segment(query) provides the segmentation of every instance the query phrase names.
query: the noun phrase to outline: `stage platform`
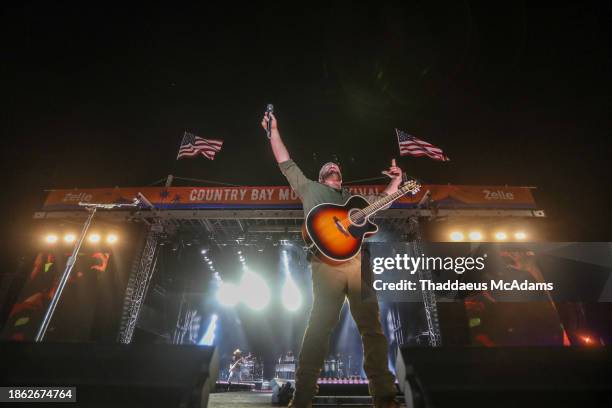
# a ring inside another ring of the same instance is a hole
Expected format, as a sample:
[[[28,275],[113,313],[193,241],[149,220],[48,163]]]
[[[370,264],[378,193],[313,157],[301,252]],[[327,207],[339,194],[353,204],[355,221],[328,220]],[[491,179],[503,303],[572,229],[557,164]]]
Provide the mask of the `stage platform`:
[[[240,408],[240,407],[251,408],[270,408],[271,404],[272,392],[267,392],[235,391],[237,392],[232,392],[210,393],[208,408],[231,408],[235,407]]]
[[[372,407],[372,401],[367,391],[367,386],[362,385],[358,386],[336,385],[335,387],[325,386],[319,389],[319,393],[313,401],[313,408],[323,408],[344,407],[359,408]],[[223,391],[210,394],[209,408],[241,407],[254,408],[277,406],[271,404],[272,398],[272,392],[254,390],[250,391],[240,390],[235,391]],[[403,408],[403,395],[398,395],[398,401],[402,403]]]
[[[268,408],[272,407],[271,402],[272,394],[267,392],[237,391],[239,392],[233,392],[211,393],[208,406],[210,408],[228,408],[233,407],[242,408]],[[313,403],[313,408],[329,408],[340,407],[363,408],[372,406],[372,402],[370,396],[327,396],[323,397],[317,396]]]
[[[262,386],[262,382],[257,383],[253,382],[237,382],[229,383],[226,381],[217,381],[215,387],[215,392],[232,392],[255,391],[261,391]]]

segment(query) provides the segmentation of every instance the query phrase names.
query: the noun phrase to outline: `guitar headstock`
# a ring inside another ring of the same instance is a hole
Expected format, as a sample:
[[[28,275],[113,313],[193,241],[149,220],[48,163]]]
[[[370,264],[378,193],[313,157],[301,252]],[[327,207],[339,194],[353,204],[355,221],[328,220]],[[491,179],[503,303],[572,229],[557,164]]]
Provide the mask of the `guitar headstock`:
[[[411,180],[408,180],[402,185],[401,190],[405,193],[411,193],[412,195],[416,195],[420,190],[421,189],[421,185],[418,180],[414,179],[409,179]]]

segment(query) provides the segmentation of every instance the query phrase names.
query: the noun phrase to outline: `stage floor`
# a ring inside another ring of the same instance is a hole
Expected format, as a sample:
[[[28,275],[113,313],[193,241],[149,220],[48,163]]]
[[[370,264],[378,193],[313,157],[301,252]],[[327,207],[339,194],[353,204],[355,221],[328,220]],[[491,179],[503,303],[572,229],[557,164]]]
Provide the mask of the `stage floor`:
[[[266,392],[237,391],[231,392],[210,393],[208,408],[228,408],[232,407],[257,408],[268,408],[272,407],[271,402],[272,393]],[[372,405],[370,397],[362,396],[346,396],[342,397],[317,397],[313,403],[313,408],[322,407],[328,408],[341,407],[362,408],[370,408]],[[402,403],[401,407],[406,407]]]
[[[259,408],[271,408],[271,393],[261,392],[255,392],[245,391],[243,392],[228,392],[212,393],[210,394],[208,407],[213,408],[228,408],[232,407]]]

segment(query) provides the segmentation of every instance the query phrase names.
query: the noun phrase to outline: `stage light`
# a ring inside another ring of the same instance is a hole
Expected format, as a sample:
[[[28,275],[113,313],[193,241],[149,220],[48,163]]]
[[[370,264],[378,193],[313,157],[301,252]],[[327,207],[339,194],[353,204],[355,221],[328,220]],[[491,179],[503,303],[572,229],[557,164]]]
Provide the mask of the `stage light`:
[[[268,305],[270,298],[270,290],[269,288],[261,276],[245,268],[246,269],[240,284],[240,298],[250,308],[257,311],[262,310]]]
[[[281,255],[282,253],[282,261],[284,269],[286,274],[288,274],[290,273],[289,268],[289,263],[288,254],[286,250],[282,250]]]
[[[468,236],[471,241],[478,241],[482,240],[483,237],[481,232],[477,231],[471,231]]]
[[[464,238],[464,234],[458,231],[453,231],[452,233],[451,231],[450,237],[452,241],[462,241]]]
[[[201,254],[206,254],[207,253],[207,249],[202,249],[201,252]]]
[[[296,284],[289,274],[283,286],[281,294],[281,299],[284,306],[287,310],[292,311],[296,311],[301,307],[302,303],[302,297],[300,292]]]
[[[97,243],[99,242],[101,238],[99,234],[95,233],[91,233],[93,234],[90,234],[88,239],[90,243]]]
[[[113,244],[117,242],[118,241],[118,237],[116,234],[112,234],[112,233],[107,235],[106,242],[109,244]]]
[[[498,232],[495,235],[496,240],[502,241],[507,239],[507,234],[504,232],[500,232],[502,231]]]
[[[76,240],[76,235],[72,233],[68,233],[64,235],[64,242],[69,244],[75,242]]]
[[[199,343],[201,345],[203,345],[212,346],[214,342],[215,336],[215,334],[218,318],[217,314],[213,314],[211,318],[211,321],[208,326],[204,335]]]
[[[235,306],[239,302],[240,298],[240,292],[238,286],[234,284],[222,282],[217,292],[217,300],[221,305],[230,307]]]
[[[527,234],[523,231],[517,231],[514,235],[515,239],[520,240],[525,240],[527,238]]]
[[[58,239],[57,235],[53,234],[49,234],[45,236],[45,239],[46,243],[51,244],[55,244],[58,240]]]

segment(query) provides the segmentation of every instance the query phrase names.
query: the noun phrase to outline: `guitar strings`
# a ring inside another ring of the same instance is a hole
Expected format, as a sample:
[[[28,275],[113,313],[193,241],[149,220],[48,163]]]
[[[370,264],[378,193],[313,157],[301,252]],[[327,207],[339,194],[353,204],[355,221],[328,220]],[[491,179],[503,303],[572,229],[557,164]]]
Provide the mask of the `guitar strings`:
[[[396,198],[415,188],[416,186],[415,182],[412,181],[405,184],[399,189],[394,193],[383,198],[375,203],[368,206],[353,213],[353,214],[349,214],[348,220],[352,223],[357,223],[357,221],[365,218],[373,214],[380,209]],[[358,218],[354,218],[354,214],[358,214],[359,214]]]

